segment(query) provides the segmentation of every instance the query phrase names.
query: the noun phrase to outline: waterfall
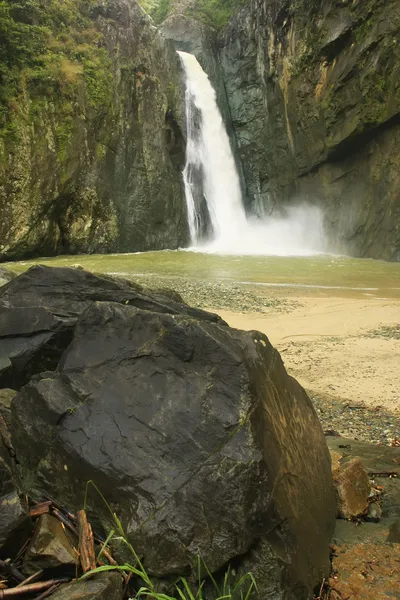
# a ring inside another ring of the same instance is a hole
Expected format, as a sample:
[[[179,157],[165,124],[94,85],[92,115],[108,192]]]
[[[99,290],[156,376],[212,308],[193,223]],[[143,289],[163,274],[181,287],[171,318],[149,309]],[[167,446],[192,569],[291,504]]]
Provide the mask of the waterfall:
[[[205,200],[214,240],[229,243],[245,225],[246,219],[242,201],[240,183],[226,130],[216,100],[216,94],[206,74],[194,56],[184,52],[179,52],[186,75],[186,118],[187,136],[186,165],[183,173],[190,231],[193,245],[200,243],[204,226],[194,196],[196,192],[196,173],[201,172],[201,193]]]
[[[284,217],[269,217],[262,220],[253,217],[247,220],[243,204],[240,183],[229,139],[217,103],[216,94],[206,74],[194,55],[179,50],[179,55],[184,68],[186,83],[185,103],[187,136],[186,161],[183,176],[190,234],[192,246],[203,251],[218,252],[229,254],[288,255],[305,255],[324,251],[324,241],[321,212],[313,206],[298,206],[288,209]]]

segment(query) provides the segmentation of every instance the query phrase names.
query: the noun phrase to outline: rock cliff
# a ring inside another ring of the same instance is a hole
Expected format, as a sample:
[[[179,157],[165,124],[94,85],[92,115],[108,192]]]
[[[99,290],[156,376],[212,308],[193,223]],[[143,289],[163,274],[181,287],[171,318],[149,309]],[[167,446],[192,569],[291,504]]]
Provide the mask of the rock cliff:
[[[366,0],[362,2],[347,0],[249,0],[220,34],[220,57],[231,115],[248,192],[248,202],[252,210],[269,212],[290,204],[306,201],[323,207],[330,246],[335,251],[390,260],[400,260],[400,36],[400,4],[395,0]]]
[[[20,3],[3,3],[0,12],[1,36],[10,34],[1,48],[2,56],[0,78],[5,92],[0,100],[0,259],[60,253],[130,251],[177,247],[187,242],[186,213],[180,172],[184,158],[184,143],[181,131],[182,93],[180,66],[174,51],[152,24],[151,20],[133,0],[66,0],[61,4],[52,0],[38,9],[34,0],[19,14]]]

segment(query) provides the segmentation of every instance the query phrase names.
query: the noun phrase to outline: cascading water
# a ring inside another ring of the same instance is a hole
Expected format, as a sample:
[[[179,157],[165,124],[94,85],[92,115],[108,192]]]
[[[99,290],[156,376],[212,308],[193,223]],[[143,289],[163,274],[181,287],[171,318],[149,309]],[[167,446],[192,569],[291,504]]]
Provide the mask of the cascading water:
[[[242,200],[239,179],[229,141],[216,101],[216,94],[207,76],[194,56],[184,52],[179,52],[186,74],[186,116],[187,136],[186,165],[183,173],[192,243],[196,245],[201,241],[201,224],[197,218],[198,210],[195,204],[193,175],[201,168],[202,174],[202,193],[206,202],[215,241],[220,240],[228,241],[242,229],[246,221]],[[200,117],[200,123],[196,123],[196,116]]]
[[[187,134],[186,163],[183,174],[189,226],[192,244],[195,248],[204,251],[232,254],[281,255],[305,255],[324,251],[324,238],[320,211],[312,207],[297,207],[290,209],[285,217],[271,218],[260,220],[255,217],[247,220],[243,204],[239,178],[229,140],[216,100],[216,94],[206,74],[194,56],[185,52],[178,52],[184,68],[186,79],[186,94],[185,101]]]

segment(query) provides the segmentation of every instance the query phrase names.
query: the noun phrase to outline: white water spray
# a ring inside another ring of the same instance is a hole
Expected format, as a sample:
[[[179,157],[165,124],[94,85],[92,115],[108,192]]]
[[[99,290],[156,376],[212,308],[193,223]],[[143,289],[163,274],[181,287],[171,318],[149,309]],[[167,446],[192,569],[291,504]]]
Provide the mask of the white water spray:
[[[217,252],[225,254],[286,255],[306,255],[324,251],[324,245],[321,212],[312,207],[296,207],[289,210],[285,217],[259,219],[253,217],[247,220],[243,205],[239,178],[228,137],[216,100],[216,94],[206,74],[194,56],[184,52],[179,52],[186,76],[186,96],[185,100],[187,136],[186,163],[183,175],[191,241],[195,249],[205,252]],[[203,234],[207,228],[207,220],[212,233],[207,236]]]

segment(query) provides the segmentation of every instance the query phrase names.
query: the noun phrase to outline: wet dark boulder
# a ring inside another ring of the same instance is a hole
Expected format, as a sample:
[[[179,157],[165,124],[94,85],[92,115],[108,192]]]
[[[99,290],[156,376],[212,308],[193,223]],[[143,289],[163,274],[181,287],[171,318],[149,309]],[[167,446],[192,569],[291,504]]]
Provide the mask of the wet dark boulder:
[[[81,313],[94,302],[111,301],[161,313],[187,314],[197,318],[219,322],[223,321],[216,315],[190,307],[169,294],[161,292],[148,292],[141,287],[123,280],[95,275],[80,269],[70,268],[54,268],[43,266],[35,266],[0,288],[0,388],[9,387],[18,389],[34,375],[44,371],[51,371],[56,368],[62,353],[71,341],[75,324]]]
[[[332,486],[330,458],[318,419],[306,392],[286,372],[279,354],[259,332],[243,332],[212,322],[211,318],[195,319],[186,307],[185,314],[163,309],[156,312],[115,302],[95,301],[93,297],[75,327],[73,340],[65,351],[55,373],[36,378],[23,388],[12,402],[12,440],[18,463],[19,475],[27,492],[40,498],[45,492],[73,510],[82,508],[87,481],[94,481],[122,522],[127,535],[149,573],[157,577],[189,575],[200,554],[212,572],[224,571],[232,560],[238,574],[251,569],[258,583],[261,598],[309,599],[314,587],[329,571],[329,543],[334,526],[335,498]],[[89,508],[107,533],[114,524],[105,505],[92,493]],[[75,305],[70,293],[69,304]]]

